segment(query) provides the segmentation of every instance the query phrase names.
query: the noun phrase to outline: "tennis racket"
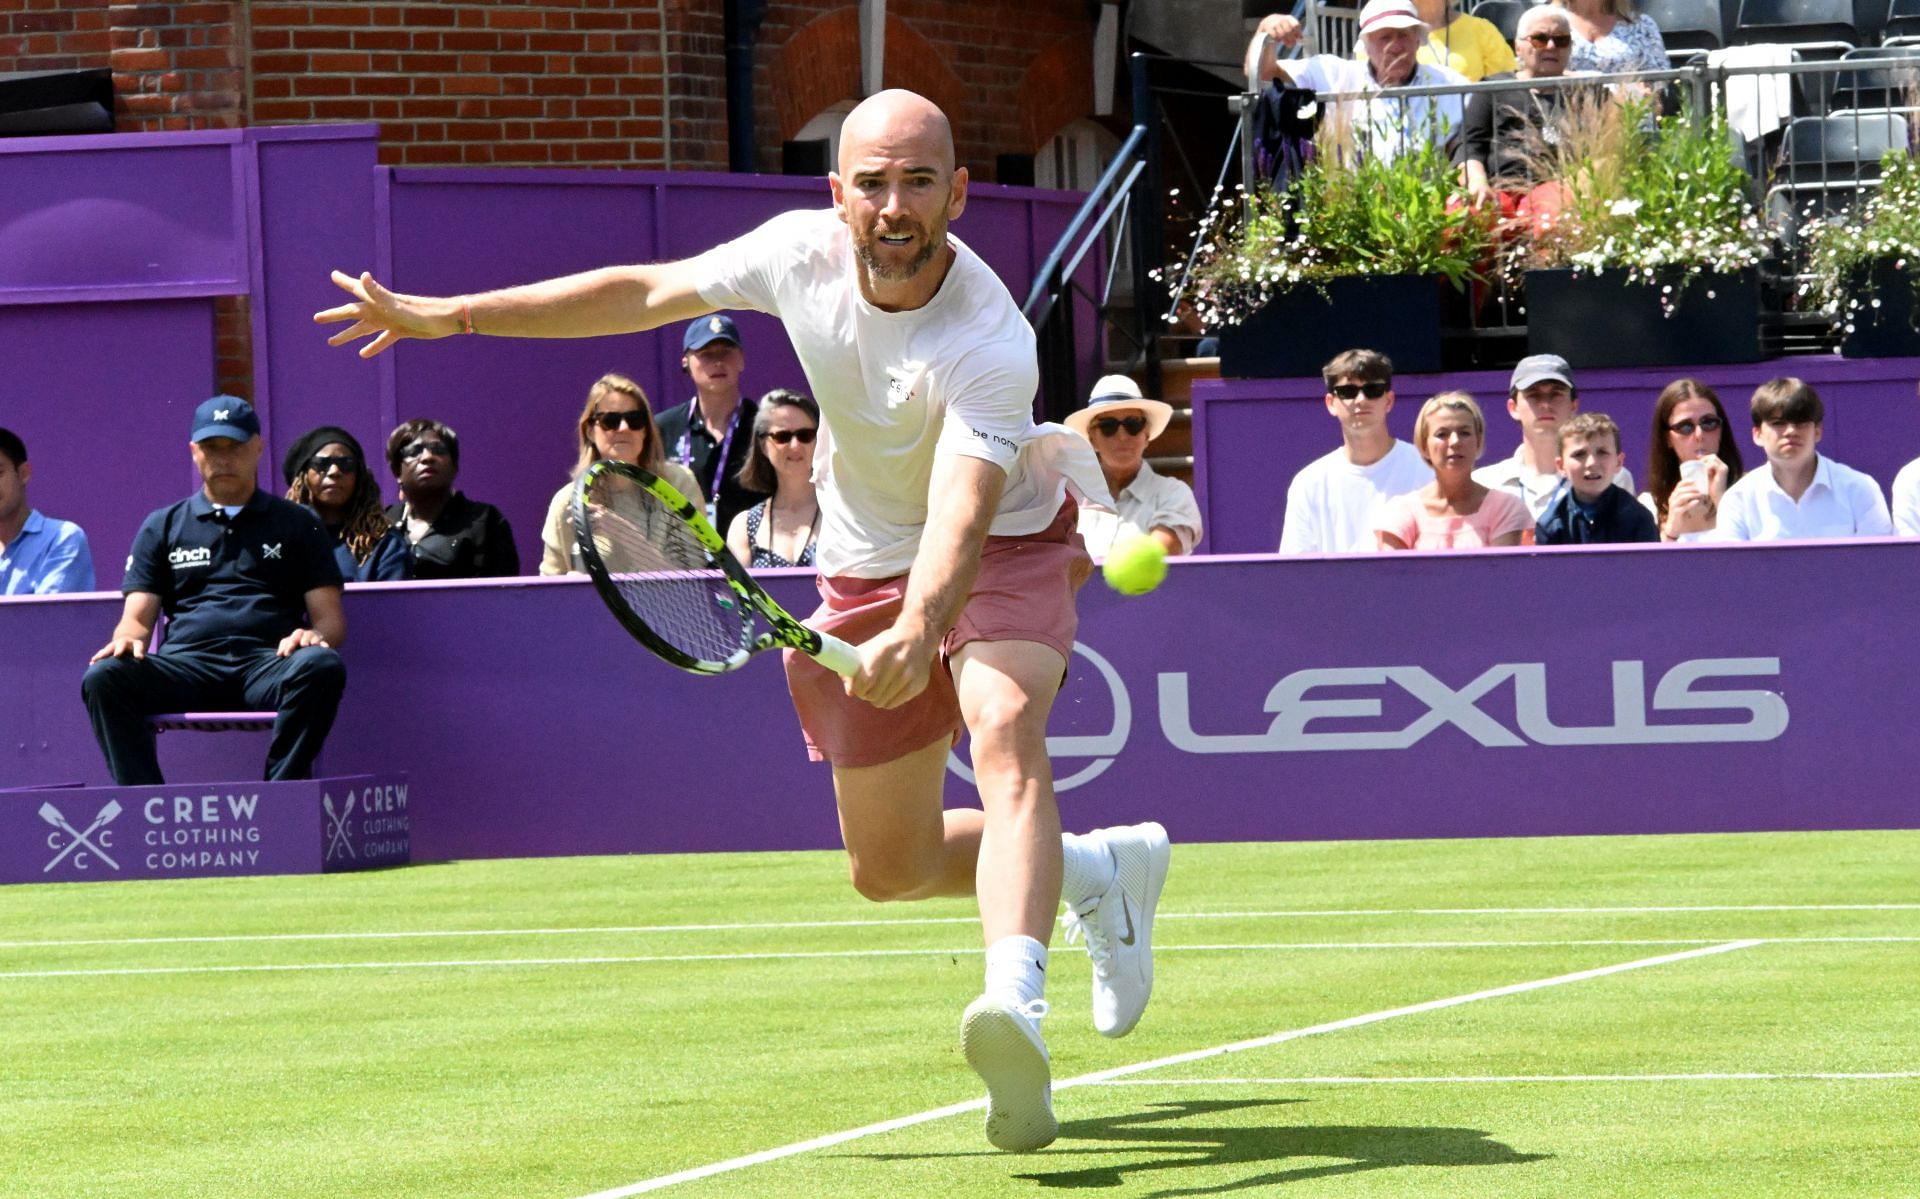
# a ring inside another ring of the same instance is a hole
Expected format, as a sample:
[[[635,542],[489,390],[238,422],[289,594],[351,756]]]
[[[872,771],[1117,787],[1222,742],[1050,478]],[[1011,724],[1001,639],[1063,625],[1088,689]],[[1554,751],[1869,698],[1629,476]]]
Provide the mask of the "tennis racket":
[[[754,653],[778,647],[793,647],[845,677],[855,674],[860,661],[850,644],[808,627],[788,613],[744,570],[699,508],[666,482],[642,468],[603,459],[588,467],[576,484],[572,507],[575,541],[584,566],[605,604],[640,643],[673,666],[698,674],[723,674],[741,667]]]

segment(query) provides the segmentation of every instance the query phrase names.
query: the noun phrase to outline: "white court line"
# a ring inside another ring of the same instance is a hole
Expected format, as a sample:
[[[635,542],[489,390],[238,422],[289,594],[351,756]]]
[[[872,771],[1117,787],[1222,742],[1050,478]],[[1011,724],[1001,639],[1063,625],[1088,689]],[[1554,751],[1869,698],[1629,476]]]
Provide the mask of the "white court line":
[[[1241,1086],[1481,1084],[1730,1081],[1871,1081],[1920,1079],[1920,1071],[1883,1071],[1879,1072],[1735,1072],[1619,1074],[1410,1076],[1400,1077],[1368,1076],[1315,1076],[1259,1078],[1187,1079],[1116,1079],[1102,1085],[1157,1087],[1200,1086]]]
[[[1054,1092],[1076,1087],[1103,1084],[1132,1075],[1227,1054],[1258,1049],[1308,1037],[1479,1001],[1594,979],[1620,973],[1748,948],[1764,943],[1749,940],[1729,942],[1566,974],[1381,1011],[1088,1074],[1054,1083]],[[832,1134],[595,1193],[583,1199],[620,1199],[710,1177],[985,1108],[986,1100],[977,1099]]]
[[[607,926],[556,927],[512,929],[395,930],[0,941],[0,949],[122,945],[395,939],[657,934],[978,924],[976,915],[941,917]],[[1798,904],[1502,908],[1332,909],[1207,912],[1160,911],[1156,920],[1300,919],[1411,916],[1624,915],[1694,913],[1920,911],[1920,904]]]
[[[934,948],[756,952],[664,955],[613,955],[566,957],[208,965],[144,967],[109,967],[0,971],[0,981],[11,979],[151,976],[236,973],[295,973],[316,971],[511,968],[706,962],[714,963],[798,960],[921,957],[976,957],[984,951],[978,946]],[[1619,939],[1605,940],[1441,941],[1159,945],[1156,953],[1205,952],[1281,952],[1662,946],[1719,944],[1705,939]],[[1767,937],[1746,939],[1746,944],[1919,943],[1920,937]]]

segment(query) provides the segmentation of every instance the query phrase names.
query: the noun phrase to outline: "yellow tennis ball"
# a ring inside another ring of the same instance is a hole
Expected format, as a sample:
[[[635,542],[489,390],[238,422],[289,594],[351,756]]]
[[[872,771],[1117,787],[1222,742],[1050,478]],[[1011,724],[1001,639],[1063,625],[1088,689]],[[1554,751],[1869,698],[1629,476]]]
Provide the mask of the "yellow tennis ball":
[[[1108,585],[1120,593],[1132,596],[1143,595],[1155,589],[1165,579],[1168,570],[1165,547],[1153,536],[1136,534],[1116,539],[1103,562],[1103,573]]]

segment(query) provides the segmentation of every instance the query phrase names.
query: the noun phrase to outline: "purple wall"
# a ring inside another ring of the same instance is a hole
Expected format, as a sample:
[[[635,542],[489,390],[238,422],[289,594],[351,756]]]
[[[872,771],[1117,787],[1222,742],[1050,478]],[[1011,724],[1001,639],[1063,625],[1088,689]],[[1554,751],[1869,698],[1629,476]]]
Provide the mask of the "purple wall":
[[[463,490],[504,507],[516,527],[525,570],[537,563],[540,516],[572,464],[572,420],[591,380],[609,369],[633,375],[660,406],[686,398],[678,363],[679,330],[615,339],[407,345],[371,364],[328,346],[310,314],[343,298],[327,272],[373,269],[396,287],[418,291],[470,292],[620,261],[667,260],[695,253],[784,209],[829,203],[824,180],[641,172],[403,170],[377,167],[374,125],[0,141],[0,422],[25,436],[36,463],[35,505],[88,529],[102,587],[118,586],[127,547],[142,516],[192,489],[184,415],[215,388],[214,299],[247,296],[254,338],[255,394],[268,442],[262,482],[278,492],[280,456],[303,430],[324,422],[348,427],[378,461],[387,432],[401,419],[430,414],[462,433]],[[1080,202],[1076,194],[978,185],[956,230],[1021,294]],[[779,323],[753,313],[742,318],[751,391],[804,382]],[[1091,326],[1083,311],[1081,345],[1091,345]]]
[[[1627,464],[1638,482],[1644,482],[1653,407],[1661,388],[1676,378],[1692,376],[1715,388],[1735,425],[1733,435],[1749,470],[1766,460],[1752,444],[1745,414],[1757,384],[1782,373],[1806,378],[1819,391],[1828,412],[1820,452],[1875,476],[1885,490],[1900,467],[1920,454],[1920,400],[1915,399],[1920,360],[1798,357],[1750,365],[1581,371],[1575,362],[1582,410],[1608,413],[1621,427]],[[1209,380],[1194,384],[1195,483],[1206,527],[1205,550],[1214,553],[1266,553],[1278,546],[1288,483],[1300,468],[1339,445],[1338,427],[1324,408],[1324,382],[1315,379]],[[1488,419],[1487,462],[1510,455],[1519,442],[1519,426],[1505,411],[1510,371],[1398,376],[1389,427],[1397,437],[1410,440],[1420,406],[1437,391],[1463,387],[1478,399]]]
[[[1884,722],[1860,714],[1906,693],[1920,632],[1886,614],[1909,611],[1920,543],[1885,541],[1683,548],[1599,548],[1333,559],[1217,558],[1179,561],[1154,597],[1126,601],[1094,583],[1082,596],[1081,650],[1054,717],[1051,746],[1071,827],[1159,818],[1182,840],[1255,840],[1920,826],[1920,809],[1903,754],[1888,749]],[[504,584],[402,584],[349,589],[348,698],[322,763],[333,775],[403,769],[411,778],[415,860],[540,854],[827,847],[838,843],[827,769],[806,763],[777,664],[763,661],[717,680],[672,671],[625,638],[584,580],[527,580]],[[104,640],[117,606],[104,597],[0,602],[0,787],[106,779],[77,694],[86,656]],[[258,735],[168,733],[161,759],[176,781],[255,778],[264,749]],[[1717,602],[1649,602],[1648,597],[1769,596],[1737,614]],[[1532,622],[1502,618],[1515,595],[1554,598]],[[791,606],[806,602],[806,577],[780,571],[775,590]],[[950,799],[970,791],[953,775]]]

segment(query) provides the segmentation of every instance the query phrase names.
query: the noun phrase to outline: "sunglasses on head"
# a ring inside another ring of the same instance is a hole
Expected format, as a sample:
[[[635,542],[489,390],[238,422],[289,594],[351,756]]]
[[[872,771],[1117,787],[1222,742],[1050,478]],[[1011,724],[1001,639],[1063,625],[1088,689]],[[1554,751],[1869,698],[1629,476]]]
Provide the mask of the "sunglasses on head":
[[[1149,422],[1145,416],[1131,415],[1124,417],[1109,417],[1096,420],[1091,423],[1091,428],[1108,437],[1116,436],[1123,429],[1129,435],[1137,435],[1145,430]]]
[[[815,440],[817,431],[813,428],[803,428],[801,429],[768,431],[764,436],[780,445],[787,445],[797,440],[801,444],[812,444]]]
[[[617,430],[624,424],[627,428],[639,431],[646,429],[646,418],[638,409],[626,411],[612,411],[596,413],[592,420],[601,429],[611,432]]]
[[[1679,421],[1668,426],[1669,431],[1683,437],[1693,435],[1696,430],[1711,433],[1722,428],[1724,422],[1716,416],[1705,416],[1697,420],[1690,419]]]
[[[1526,39],[1534,48],[1546,48],[1550,46],[1563,49],[1571,47],[1573,43],[1573,37],[1569,34],[1551,34],[1536,33],[1527,35]]]
[[[361,466],[359,460],[352,456],[340,455],[332,456],[316,454],[307,460],[306,469],[324,476],[336,467],[344,474],[356,474]]]
[[[1380,399],[1392,388],[1389,383],[1374,381],[1361,384],[1336,384],[1330,389],[1334,395],[1343,400],[1351,401],[1363,395],[1369,399]]]
[[[400,459],[410,461],[428,454],[445,458],[450,457],[450,448],[446,442],[438,440],[413,442],[403,447],[400,452]]]

